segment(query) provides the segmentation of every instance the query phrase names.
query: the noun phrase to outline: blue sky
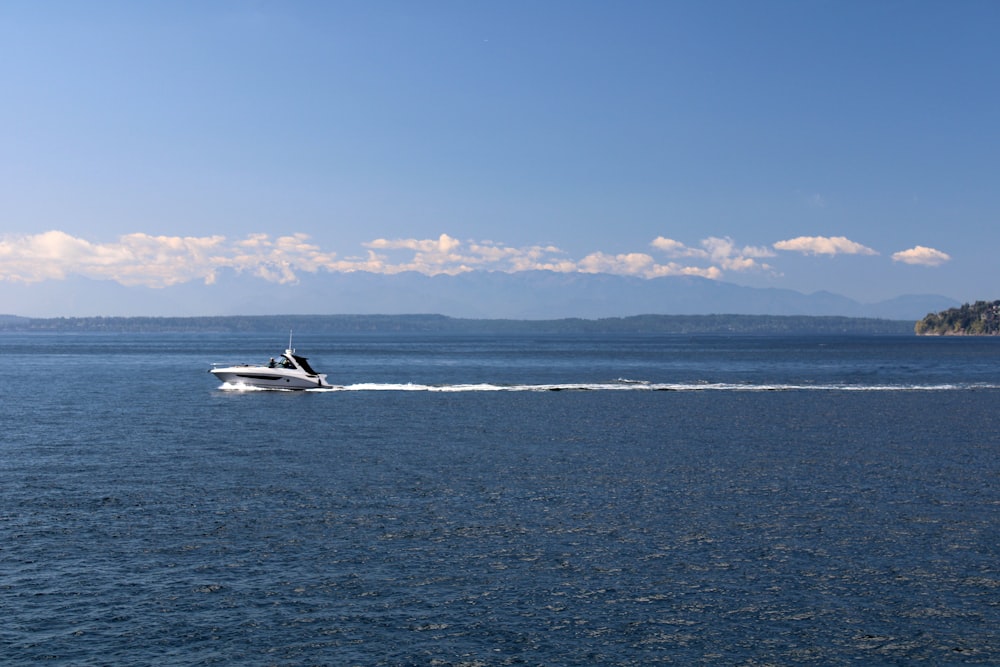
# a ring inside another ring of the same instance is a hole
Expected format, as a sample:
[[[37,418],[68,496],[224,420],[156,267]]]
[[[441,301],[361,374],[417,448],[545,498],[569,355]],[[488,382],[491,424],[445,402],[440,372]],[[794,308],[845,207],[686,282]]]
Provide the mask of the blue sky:
[[[218,271],[235,269],[250,279],[293,283],[305,272],[368,270],[380,272],[550,269],[640,275],[699,275],[749,286],[833,291],[868,303],[907,293],[937,293],[962,301],[1000,298],[1000,182],[1000,4],[993,2],[650,1],[206,2],[42,2],[14,0],[0,4],[0,147],[0,280],[30,287],[79,276],[144,287],[200,282],[209,294]]]

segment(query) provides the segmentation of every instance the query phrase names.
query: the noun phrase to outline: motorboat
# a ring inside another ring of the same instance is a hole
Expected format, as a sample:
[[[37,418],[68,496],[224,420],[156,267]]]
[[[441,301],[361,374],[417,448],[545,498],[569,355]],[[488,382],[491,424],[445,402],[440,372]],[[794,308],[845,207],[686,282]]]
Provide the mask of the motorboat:
[[[208,371],[224,383],[236,387],[248,387],[268,389],[301,390],[332,387],[326,381],[326,374],[320,374],[311,367],[306,357],[298,355],[292,346],[290,337],[289,346],[278,359],[272,358],[266,365],[251,365],[247,364],[212,368]]]

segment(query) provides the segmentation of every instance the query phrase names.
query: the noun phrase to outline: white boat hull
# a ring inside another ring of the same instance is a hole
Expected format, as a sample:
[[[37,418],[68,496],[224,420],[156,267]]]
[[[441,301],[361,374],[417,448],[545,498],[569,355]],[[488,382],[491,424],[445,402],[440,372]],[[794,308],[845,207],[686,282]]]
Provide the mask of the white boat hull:
[[[307,375],[283,369],[273,369],[265,367],[251,367],[237,367],[217,368],[210,371],[219,380],[230,385],[272,389],[299,390],[329,387],[325,375]]]

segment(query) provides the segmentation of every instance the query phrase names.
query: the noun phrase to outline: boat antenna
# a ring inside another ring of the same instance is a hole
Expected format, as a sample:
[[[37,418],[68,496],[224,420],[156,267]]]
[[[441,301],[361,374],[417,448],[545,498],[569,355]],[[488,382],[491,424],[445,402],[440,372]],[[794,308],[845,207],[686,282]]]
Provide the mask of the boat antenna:
[[[292,352],[294,353],[294,349],[292,346],[292,329],[290,329],[289,336],[289,342],[288,349]]]

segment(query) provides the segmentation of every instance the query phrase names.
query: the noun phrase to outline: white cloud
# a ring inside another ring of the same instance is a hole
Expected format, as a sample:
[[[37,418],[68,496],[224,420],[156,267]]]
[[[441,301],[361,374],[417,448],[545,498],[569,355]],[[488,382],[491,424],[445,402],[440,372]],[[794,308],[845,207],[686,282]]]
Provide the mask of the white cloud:
[[[460,252],[463,246],[462,242],[446,234],[442,234],[436,239],[379,239],[363,244],[369,248],[387,250],[401,250],[414,252],[411,261],[393,265],[385,264],[385,273],[397,273],[405,271],[414,271],[431,275],[440,274],[456,274],[473,270],[473,266],[483,263],[482,257],[474,255],[464,255]]]
[[[652,246],[673,258],[685,258],[712,262],[709,266],[682,266],[672,263],[668,266],[671,272],[663,275],[699,275],[715,279],[721,277],[723,271],[732,271],[741,272],[757,270],[771,270],[771,265],[757,261],[762,258],[773,257],[775,253],[768,248],[747,246],[739,248],[730,237],[709,237],[701,241],[701,248],[690,247],[678,241],[660,236],[651,242]]]
[[[365,244],[365,247],[385,249],[406,249],[424,253],[439,254],[446,254],[459,247],[461,242],[445,234],[441,234],[439,238],[434,240],[403,239],[389,240],[380,238]]]
[[[875,250],[850,240],[843,236],[837,237],[802,236],[791,239],[777,242],[773,246],[776,250],[792,251],[812,255],[836,255],[841,254],[864,255],[879,255]]]
[[[737,271],[766,270],[772,268],[767,264],[756,261],[762,258],[773,257],[774,253],[769,248],[747,246],[738,248],[731,238],[710,237],[702,241],[702,245],[710,258],[724,270]]]
[[[469,252],[476,258],[478,263],[511,272],[535,270],[546,270],[558,272],[573,272],[578,270],[576,263],[564,257],[564,253],[558,248],[554,246],[531,246],[524,248],[513,248],[488,241],[482,242],[469,242]]]
[[[643,275],[655,264],[652,257],[643,253],[633,253],[613,255],[609,255],[602,252],[596,252],[585,257],[578,263],[578,270],[585,273],[606,273],[630,275]]]
[[[266,234],[253,234],[246,239],[234,242],[213,257],[208,267],[212,272],[220,268],[232,268],[239,272],[246,272],[268,281],[283,284],[295,283],[298,279],[297,270],[314,272],[335,262],[335,253],[324,253],[316,246],[308,242],[308,236],[304,234],[297,234],[279,237],[273,240]]]
[[[154,236],[139,233],[122,236],[117,243],[97,244],[71,236],[61,231],[48,231],[40,234],[6,237],[0,240],[0,278],[29,283],[52,279],[63,279],[71,273],[97,279],[111,279],[126,285],[141,285],[161,287],[200,278],[211,280],[213,276],[211,269],[213,261],[209,253],[223,242],[224,238],[219,236],[197,238]]]
[[[113,279],[127,285],[167,286],[200,278],[210,281],[214,280],[214,273],[205,269],[211,265],[213,252],[225,241],[223,236],[203,237],[179,237],[153,236],[137,233],[121,237],[119,244],[104,244],[91,247],[97,250],[79,272],[87,275],[88,271],[95,277]],[[95,259],[100,259],[99,271]]]
[[[681,276],[696,276],[716,280],[722,278],[724,274],[722,270],[715,266],[699,267],[671,262],[665,265],[658,264],[646,273],[646,277]]]
[[[895,261],[913,265],[920,265],[934,267],[938,266],[952,259],[948,254],[938,250],[918,245],[908,250],[897,252],[892,255],[892,259]]]
[[[651,242],[651,246],[658,250],[664,252],[667,256],[676,258],[689,257],[694,257],[703,258],[708,256],[705,250],[689,247],[678,241],[660,236]]]

